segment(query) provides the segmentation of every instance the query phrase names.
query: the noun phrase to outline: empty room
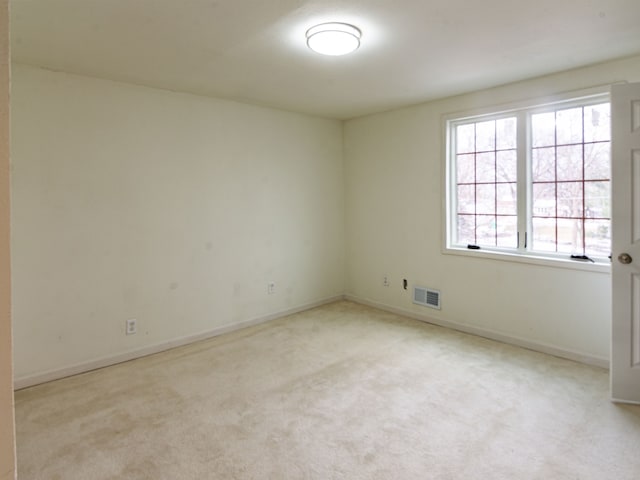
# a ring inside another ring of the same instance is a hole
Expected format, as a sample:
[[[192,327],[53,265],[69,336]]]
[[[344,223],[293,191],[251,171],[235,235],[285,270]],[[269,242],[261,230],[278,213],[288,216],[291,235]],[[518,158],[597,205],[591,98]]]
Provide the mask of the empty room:
[[[640,2],[629,0],[506,1],[418,0],[0,0],[0,480],[215,479],[639,479],[640,471]]]

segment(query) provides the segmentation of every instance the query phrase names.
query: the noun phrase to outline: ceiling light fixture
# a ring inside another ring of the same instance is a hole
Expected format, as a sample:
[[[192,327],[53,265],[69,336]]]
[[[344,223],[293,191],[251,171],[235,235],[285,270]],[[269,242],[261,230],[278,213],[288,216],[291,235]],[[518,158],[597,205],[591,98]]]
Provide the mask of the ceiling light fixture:
[[[307,44],[312,51],[325,55],[338,56],[347,54],[356,50],[360,45],[361,31],[353,25],[335,22],[333,23],[323,23],[310,28],[306,33]]]

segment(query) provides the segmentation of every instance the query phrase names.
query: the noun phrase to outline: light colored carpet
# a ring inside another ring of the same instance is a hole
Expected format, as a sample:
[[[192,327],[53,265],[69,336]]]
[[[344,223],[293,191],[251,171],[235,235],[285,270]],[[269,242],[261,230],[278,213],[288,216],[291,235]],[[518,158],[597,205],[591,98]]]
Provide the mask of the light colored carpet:
[[[608,374],[603,370],[443,329],[348,302],[339,302],[203,342],[90,373],[19,391],[16,398],[19,480],[186,479],[553,479],[639,480],[640,476],[640,407],[614,405],[608,401]]]

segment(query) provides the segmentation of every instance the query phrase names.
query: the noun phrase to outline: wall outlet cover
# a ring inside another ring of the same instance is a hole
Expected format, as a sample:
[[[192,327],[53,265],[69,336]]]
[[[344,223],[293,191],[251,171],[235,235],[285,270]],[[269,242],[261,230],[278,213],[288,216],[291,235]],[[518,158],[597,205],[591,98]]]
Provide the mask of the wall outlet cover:
[[[130,335],[138,333],[137,332],[137,320],[135,319],[128,319],[126,322],[126,335]]]

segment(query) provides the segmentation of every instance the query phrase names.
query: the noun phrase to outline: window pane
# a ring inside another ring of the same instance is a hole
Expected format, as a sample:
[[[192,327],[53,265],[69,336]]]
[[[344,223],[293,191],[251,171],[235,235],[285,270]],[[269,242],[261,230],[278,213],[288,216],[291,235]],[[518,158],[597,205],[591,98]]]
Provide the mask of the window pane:
[[[476,217],[476,241],[477,245],[496,246],[496,221],[494,216],[480,215]]]
[[[557,216],[567,218],[583,217],[583,182],[566,182],[566,183],[557,183],[557,202],[558,206],[557,211]]]
[[[532,189],[533,197],[533,217],[556,217],[556,198],[555,183],[544,183],[542,184],[534,184]]]
[[[609,179],[611,174],[610,147],[609,141],[605,143],[585,144],[585,179]]]
[[[486,151],[495,150],[495,121],[488,121],[475,124],[476,126],[476,151]]]
[[[513,182],[508,184],[496,184],[497,194],[497,213],[507,215],[517,215],[517,185]]]
[[[457,215],[457,243],[462,244],[475,244],[475,223],[473,215]]]
[[[574,219],[558,219],[558,234],[557,251],[562,253],[582,255],[583,254],[582,229],[583,224],[582,220]]]
[[[476,187],[476,213],[481,214],[495,214],[495,204],[496,200],[495,193],[495,184],[489,184],[488,185],[482,184],[477,184]]]
[[[475,154],[466,154],[464,155],[458,155],[456,158],[456,165],[457,183],[473,183],[475,180]]]
[[[503,151],[497,152],[496,167],[497,181],[502,182],[517,182],[517,154],[515,150],[507,150]]]
[[[609,141],[611,132],[610,127],[610,103],[604,103],[598,105],[588,106],[584,108],[584,128],[585,142],[604,141]]]
[[[610,218],[610,200],[611,196],[610,191],[610,182],[585,182],[585,204],[586,206],[585,217],[590,218]]]
[[[512,248],[517,248],[517,216],[500,216],[496,218],[497,224],[496,231],[497,229],[497,246]]]
[[[546,252],[554,252],[556,249],[556,220],[553,218],[533,218],[532,223],[533,230],[532,235],[532,249],[537,251]]]
[[[547,113],[535,114],[531,116],[532,128],[531,134],[532,138],[532,147],[550,146],[555,144],[555,112],[549,112]]]
[[[464,213],[471,214],[475,213],[475,185],[459,185],[457,188],[457,207],[458,213]]]
[[[563,145],[581,143],[582,141],[582,107],[577,107],[558,111],[556,117],[556,141],[558,145]]]
[[[476,182],[480,183],[485,182],[495,182],[495,167],[496,169],[495,160],[495,155],[494,151],[489,153],[481,153],[477,154],[476,159]]]
[[[555,150],[554,146],[549,148],[544,148],[534,149],[532,152],[532,178],[534,182],[539,181],[554,181],[556,173],[555,172],[556,165],[555,164]]]
[[[517,120],[515,116],[510,118],[502,119],[496,121],[496,149],[500,150],[513,149],[517,148]]]
[[[517,238],[517,197],[516,192],[517,184],[516,117],[507,119],[483,121],[472,124],[456,126],[458,152],[455,157],[456,163],[455,167],[457,188],[457,244],[469,243],[487,246],[496,246],[498,233],[497,226],[496,209],[499,208],[503,214],[512,217],[504,222],[502,235],[508,239],[503,241],[511,247],[517,246],[511,240],[514,234]],[[498,137],[502,150],[497,153]],[[500,157],[500,165],[496,164]]]
[[[606,257],[611,254],[611,244],[610,221],[606,220],[585,220],[585,254],[589,256],[597,256]]]
[[[559,181],[564,180],[581,180],[583,175],[582,170],[582,145],[575,146],[561,146],[557,147],[557,178]]]
[[[456,127],[456,153],[466,153],[473,152],[475,149],[474,140],[475,142],[475,124],[469,124],[465,125],[461,125]]]

